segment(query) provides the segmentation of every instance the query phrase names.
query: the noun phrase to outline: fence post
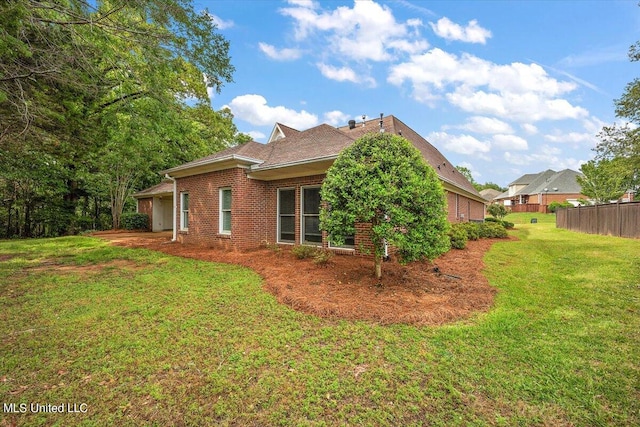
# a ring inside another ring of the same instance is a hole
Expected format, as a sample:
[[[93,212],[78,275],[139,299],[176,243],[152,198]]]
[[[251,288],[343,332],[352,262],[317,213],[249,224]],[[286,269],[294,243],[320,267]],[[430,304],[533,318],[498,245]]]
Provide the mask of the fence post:
[[[618,230],[618,237],[621,237],[622,235],[622,222],[620,205],[620,201],[618,200],[616,204],[617,204],[617,209],[616,207],[617,212]]]

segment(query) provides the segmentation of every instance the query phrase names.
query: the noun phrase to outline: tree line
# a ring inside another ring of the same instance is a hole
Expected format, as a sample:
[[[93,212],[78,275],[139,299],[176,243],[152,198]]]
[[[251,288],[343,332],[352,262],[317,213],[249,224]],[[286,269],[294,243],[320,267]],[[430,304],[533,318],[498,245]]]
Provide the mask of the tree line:
[[[132,209],[132,192],[160,182],[158,172],[244,141],[250,137],[238,133],[229,110],[213,111],[207,91],[219,92],[225,83],[232,82],[233,67],[229,55],[229,43],[217,30],[207,11],[196,11],[188,0],[86,0],[9,0],[0,3],[0,238],[11,237],[57,236],[82,230],[118,227],[123,210]]]
[[[625,193],[629,192],[637,194],[640,186],[640,79],[636,78],[626,86],[622,96],[614,101],[616,117],[625,121],[622,125],[605,126],[598,135],[600,141],[594,149],[595,153],[595,158],[582,165],[580,171],[585,175],[577,180],[582,187],[582,193],[592,199],[597,203],[608,203],[613,200],[619,200]],[[640,61],[640,40],[629,48],[629,57],[632,62]]]

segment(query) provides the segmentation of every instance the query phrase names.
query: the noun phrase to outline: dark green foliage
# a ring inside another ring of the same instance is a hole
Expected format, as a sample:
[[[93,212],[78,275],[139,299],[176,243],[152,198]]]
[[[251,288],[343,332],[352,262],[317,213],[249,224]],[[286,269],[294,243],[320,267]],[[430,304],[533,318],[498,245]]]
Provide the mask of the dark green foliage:
[[[434,170],[426,163],[421,154],[410,142],[398,135],[382,133],[372,133],[364,136],[342,152],[327,173],[321,192],[322,199],[326,204],[322,209],[320,215],[322,229],[327,231],[335,245],[342,244],[346,236],[355,234],[355,223],[372,223],[370,238],[374,245],[376,268],[376,276],[380,275],[380,264],[385,242],[396,248],[401,262],[408,262],[424,258],[432,259],[448,250],[450,244],[447,235],[449,225],[446,219],[446,203],[444,190]]]
[[[512,222],[506,221],[504,220],[500,223],[507,229],[513,229],[515,224]]]
[[[121,218],[121,224],[122,228],[129,230],[145,230],[149,229],[149,216],[144,213],[124,213]]]
[[[548,209],[551,213],[555,213],[556,212],[558,208],[564,208],[573,207],[573,204],[569,202],[560,202],[554,201],[549,204]]]
[[[498,223],[486,222],[484,223],[479,223],[479,230],[481,238],[507,238],[507,231],[505,227]]]
[[[463,223],[452,224],[451,228],[448,234],[450,239],[451,247],[455,249],[465,249],[468,239],[467,232],[463,226]]]
[[[468,240],[470,240],[474,241],[480,239],[479,223],[473,222],[466,222],[457,224],[458,225],[466,232]]]
[[[74,233],[86,227],[80,218],[90,217],[92,227],[119,226],[121,212],[126,211],[133,192],[159,182],[157,171],[210,154],[246,139],[238,135],[229,111],[213,112],[206,89],[219,91],[225,82],[230,82],[234,68],[230,63],[228,41],[217,32],[211,17],[185,0],[148,1],[54,1],[12,0],[0,2],[0,204],[0,236],[51,236]]]

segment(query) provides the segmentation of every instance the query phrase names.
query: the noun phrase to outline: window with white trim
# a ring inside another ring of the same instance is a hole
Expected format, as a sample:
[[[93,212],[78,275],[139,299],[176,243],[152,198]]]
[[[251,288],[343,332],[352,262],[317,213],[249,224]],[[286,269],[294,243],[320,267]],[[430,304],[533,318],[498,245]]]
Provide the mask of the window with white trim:
[[[220,219],[219,232],[222,234],[231,234],[231,219],[232,215],[231,208],[231,188],[222,188],[219,193],[220,207],[220,213],[219,217]]]
[[[277,238],[278,242],[289,243],[295,243],[295,189],[278,189],[278,233]]]
[[[180,206],[181,206],[180,225],[180,230],[188,230],[189,222],[189,193],[181,193]]]
[[[322,243],[322,234],[320,228],[320,222],[319,218],[320,208],[320,187],[309,187],[305,188],[302,188],[302,201],[301,218],[302,222],[301,226],[302,234],[302,243],[318,245]]]

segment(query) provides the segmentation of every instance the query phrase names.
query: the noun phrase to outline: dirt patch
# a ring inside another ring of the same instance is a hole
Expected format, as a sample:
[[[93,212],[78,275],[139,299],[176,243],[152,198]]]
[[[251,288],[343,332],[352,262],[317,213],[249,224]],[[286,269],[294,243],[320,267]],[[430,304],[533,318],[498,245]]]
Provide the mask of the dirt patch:
[[[77,265],[73,264],[66,264],[56,259],[46,259],[36,265],[25,268],[24,271],[35,272],[45,272],[66,273],[70,274],[77,273],[87,274],[94,273],[98,273],[106,269],[135,270],[146,267],[131,261],[125,260],[115,260],[104,263],[98,264]]]
[[[120,246],[147,248],[178,256],[216,262],[237,264],[251,268],[264,278],[264,289],[273,294],[280,302],[300,311],[327,318],[374,321],[382,324],[401,323],[420,325],[437,325],[466,318],[475,313],[488,310],[493,304],[496,291],[481,273],[484,266],[482,258],[492,244],[501,239],[486,239],[468,242],[467,249],[451,251],[432,262],[418,262],[403,266],[393,261],[383,263],[383,280],[377,280],[373,273],[373,261],[369,258],[346,255],[334,256],[327,266],[318,266],[310,259],[298,260],[287,247],[277,250],[264,248],[243,252],[201,247],[170,242],[171,235],[146,237],[147,233],[130,233],[125,237],[120,233],[113,234],[102,233],[99,237],[107,239]]]

